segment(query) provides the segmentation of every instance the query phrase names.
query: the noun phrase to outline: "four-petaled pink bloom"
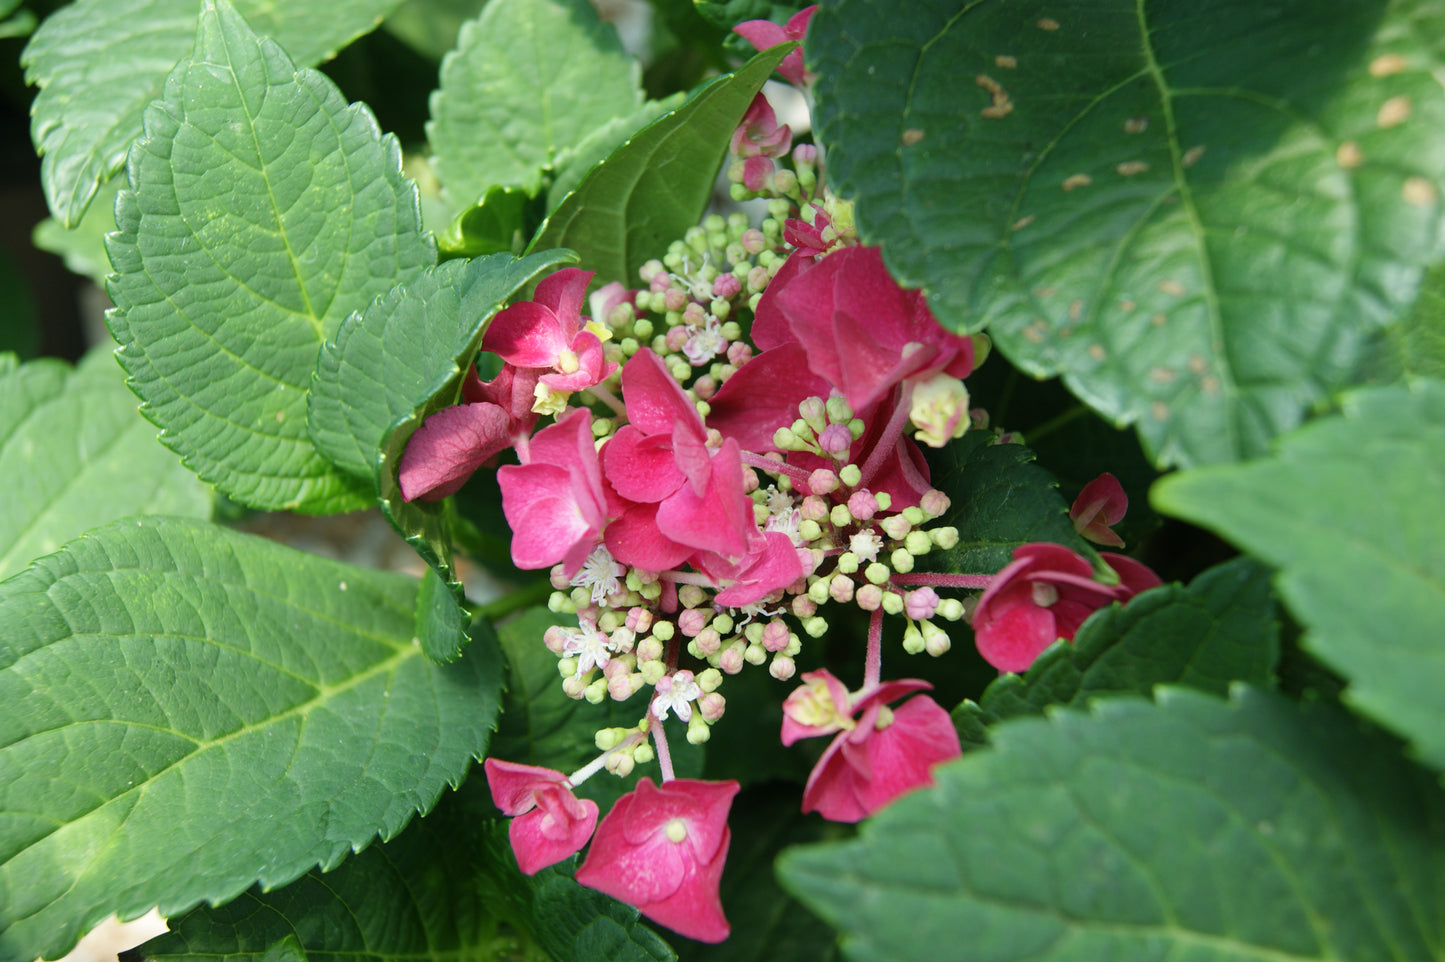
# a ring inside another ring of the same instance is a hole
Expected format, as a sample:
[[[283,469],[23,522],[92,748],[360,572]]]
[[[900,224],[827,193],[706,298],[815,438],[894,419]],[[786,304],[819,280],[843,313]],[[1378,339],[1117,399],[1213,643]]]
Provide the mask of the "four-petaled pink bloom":
[[[1087,484],[1082,490],[1070,509],[1070,517],[1080,535],[1095,543],[1121,548],[1125,542],[1111,528],[1125,517],[1128,505],[1127,495],[1115,476],[1105,472]]]
[[[509,840],[523,874],[530,875],[579,851],[591,837],[598,818],[598,807],[593,801],[575,798],[565,774],[550,769],[488,758],[483,765],[494,803],[504,814],[512,817],[509,827]]]
[[[762,51],[786,42],[803,40],[809,21],[818,8],[816,4],[804,9],[795,14],[782,26],[764,19],[743,22],[734,27],[734,31],[750,42],[757,50]],[[777,68],[778,72],[793,85],[801,87],[811,82],[813,75],[804,69],[802,48],[798,48],[788,54]]]
[[[687,937],[714,944],[726,939],[731,930],[722,910],[718,888],[730,840],[727,815],[739,785],[736,781],[714,782],[675,778],[655,787],[650,779],[642,778],[634,791],[620,798],[601,823],[584,862],[575,875],[576,881],[636,907],[644,916]]]
[[[608,513],[601,471],[593,440],[590,411],[579,408],[536,435],[528,445],[526,464],[504,466],[498,470],[498,482],[502,492],[503,512],[512,531],[511,556],[517,567],[525,569],[545,568],[561,562],[569,576],[578,572],[600,539]]]
[[[978,651],[991,665],[1005,672],[1023,672],[1056,639],[1072,641],[1082,623],[1095,611],[1116,601],[1122,602],[1162,582],[1148,567],[1126,556],[1109,553],[1100,554],[1119,577],[1119,584],[1109,585],[1095,580],[1093,567],[1084,557],[1059,544],[1029,543],[1014,550],[1014,561],[999,572],[981,597],[972,617]]]
[[[566,268],[550,275],[539,283],[533,300],[514,304],[501,311],[491,320],[482,342],[482,348],[496,353],[505,361],[516,366],[543,370],[540,383],[555,391],[576,391],[602,382],[617,369],[616,363],[605,360],[601,339],[585,326],[580,310],[594,272]]]
[[[782,739],[786,746],[799,739],[837,733],[811,773],[803,793],[802,812],[816,811],[830,821],[858,822],[910,790],[933,784],[932,767],[962,753],[956,730],[947,712],[928,696],[916,695],[895,709],[887,704],[911,693],[932,688],[927,682],[913,679],[884,682],[852,697],[837,678],[824,669],[803,674],[804,684],[785,700]]]
[[[766,289],[757,307],[753,331],[754,342],[764,350],[795,340],[805,348],[810,369],[838,389],[857,412],[884,398],[893,387],[908,380],[921,381],[941,372],[962,380],[974,367],[973,341],[945,331],[931,312],[921,291],[901,289],[888,272],[878,248],[844,247],[813,262],[800,251],[791,256]]]

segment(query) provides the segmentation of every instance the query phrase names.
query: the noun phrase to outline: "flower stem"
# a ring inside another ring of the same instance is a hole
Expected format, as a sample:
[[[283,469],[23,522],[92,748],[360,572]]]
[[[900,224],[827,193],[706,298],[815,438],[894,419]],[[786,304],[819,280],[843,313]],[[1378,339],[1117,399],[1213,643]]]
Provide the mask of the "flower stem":
[[[599,383],[583,389],[585,393],[606,405],[614,412],[621,421],[626,421],[627,413],[623,402],[607,388]]]
[[[675,774],[665,734],[663,721],[652,715],[652,723],[649,727],[655,747],[661,780],[664,783],[674,780]]]
[[[635,745],[645,737],[642,733],[634,733],[575,772],[568,776],[568,784],[575,789],[602,768],[611,755],[621,750],[630,748]]]
[[[871,691],[879,685],[881,677],[881,646],[883,615],[882,609],[878,608],[871,613],[870,618],[865,659],[863,691]]]
[[[740,456],[744,464],[777,475],[787,475],[800,495],[807,496],[812,494],[808,481],[810,472],[784,462],[769,458],[747,451],[743,451]]]
[[[892,413],[879,438],[861,469],[861,479],[858,487],[865,489],[877,474],[890,455],[894,453],[905,426],[908,422],[913,386],[912,382],[904,382]]]
[[[890,583],[901,586],[934,586],[964,589],[987,589],[994,579],[994,575],[933,573],[918,572],[920,573],[894,574],[889,577]]]

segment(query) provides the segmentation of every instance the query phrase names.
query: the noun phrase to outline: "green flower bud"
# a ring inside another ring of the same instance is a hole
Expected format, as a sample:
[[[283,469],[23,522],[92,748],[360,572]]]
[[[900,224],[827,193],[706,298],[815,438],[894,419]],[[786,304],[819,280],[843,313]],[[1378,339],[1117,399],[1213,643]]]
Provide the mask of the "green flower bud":
[[[881,599],[881,606],[886,613],[892,615],[900,614],[904,608],[904,597],[894,592],[884,592]]]
[[[857,465],[849,464],[841,468],[838,472],[839,477],[843,484],[849,487],[855,487],[859,485],[862,477],[861,470]]]
[[[881,585],[887,582],[891,573],[887,566],[879,562],[872,562],[865,570],[864,574],[868,581],[875,585]]]
[[[913,570],[914,562],[914,556],[905,548],[898,548],[892,553],[891,558],[892,565],[894,570],[899,573],[908,573]]]

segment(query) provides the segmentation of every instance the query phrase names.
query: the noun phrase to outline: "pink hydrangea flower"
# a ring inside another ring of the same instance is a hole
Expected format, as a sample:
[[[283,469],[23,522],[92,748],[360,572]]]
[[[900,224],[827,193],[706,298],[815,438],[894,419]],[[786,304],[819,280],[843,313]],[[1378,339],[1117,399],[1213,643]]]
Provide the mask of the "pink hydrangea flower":
[[[565,774],[550,769],[489,758],[483,764],[493,801],[504,814],[512,817],[509,827],[509,839],[522,872],[529,876],[578,852],[591,837],[598,818],[598,807],[593,801],[575,798]]]
[[[511,305],[493,317],[483,338],[482,347],[497,354],[509,363],[521,367],[543,369],[540,382],[555,391],[575,391],[602,382],[616,370],[617,364],[605,360],[601,340],[596,333],[585,328],[580,309],[594,272],[566,268],[550,275],[539,283],[533,300]]]
[[[471,368],[463,385],[464,403],[445,408],[428,417],[408,441],[399,466],[399,484],[404,500],[437,500],[456,492],[482,464],[529,433],[539,417],[530,410],[538,372],[505,365],[494,381],[482,383]]]
[[[1060,544],[1030,543],[1014,550],[1014,561],[1000,571],[980,599],[972,617],[978,651],[992,665],[1002,671],[1021,672],[1027,669],[1040,653],[1060,638],[1071,642],[1081,625],[1094,611],[1116,601],[1122,602],[1162,582],[1148,567],[1125,556],[1108,553],[1100,555],[1121,578],[1118,584],[1108,585],[1095,580],[1093,567],[1085,558]]]
[[[749,554],[749,533],[756,530],[750,501],[743,489],[741,450],[735,440],[727,439],[713,448],[696,408],[652,351],[644,348],[626,363],[622,375],[622,389],[629,421],[603,449],[602,462],[609,482],[619,498],[631,503],[608,531],[607,548],[621,563],[661,571],[676,566],[696,551],[710,551],[734,560]]]
[[[580,408],[534,436],[528,446],[526,464],[504,466],[498,470],[504,514],[512,530],[511,555],[516,566],[525,569],[545,568],[561,562],[569,576],[578,572],[598,542],[608,517],[607,502],[592,433],[590,412]]]
[[[734,133],[731,142],[731,152],[743,162],[742,183],[748,190],[761,191],[777,169],[773,159],[785,155],[791,147],[792,133],[789,125],[777,123],[775,112],[764,95],[760,92],[755,97]]]
[[[1111,473],[1103,473],[1085,486],[1071,507],[1070,516],[1077,531],[1085,538],[1095,543],[1121,548],[1125,542],[1111,528],[1125,517],[1128,505],[1127,496],[1117,479]]]
[[[713,944],[726,939],[731,929],[722,911],[719,884],[730,840],[727,815],[740,786],[736,781],[712,782],[678,778],[655,787],[649,778],[640,779],[635,790],[620,798],[601,823],[583,865],[576,871],[576,881],[636,907],[646,917],[686,937]]]
[[[933,784],[932,767],[962,753],[957,733],[947,712],[928,696],[916,695],[894,710],[887,704],[911,693],[932,688],[927,682],[915,679],[888,681],[855,697],[831,673],[821,670],[803,674],[804,684],[785,700],[782,739],[788,745],[801,738],[837,733],[811,773],[803,794],[802,812],[815,811],[833,821],[856,823],[910,790]]]
[[[839,390],[857,411],[884,398],[893,387],[907,380],[923,381],[941,372],[962,380],[973,370],[974,352],[972,340],[944,331],[929,309],[922,292],[901,289],[888,273],[878,248],[844,247],[814,262],[797,251],[776,275],[758,303],[753,340],[764,350],[793,339],[806,349],[809,367]]]
[[[734,27],[734,31],[750,42],[757,50],[762,51],[786,42],[803,40],[809,21],[819,7],[812,5],[793,15],[783,26],[762,19],[743,22]],[[793,85],[801,87],[811,83],[813,75],[805,70],[801,46],[787,55],[777,68],[778,72]]]

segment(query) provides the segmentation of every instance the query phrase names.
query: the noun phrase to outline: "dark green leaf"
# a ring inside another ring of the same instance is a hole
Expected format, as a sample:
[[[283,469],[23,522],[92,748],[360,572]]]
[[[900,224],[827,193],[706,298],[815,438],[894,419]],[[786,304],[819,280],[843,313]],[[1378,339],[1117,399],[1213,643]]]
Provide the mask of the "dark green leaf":
[[[36,557],[49,553],[89,529],[127,515],[156,514],[209,518],[212,505],[212,493],[169,452],[155,442],[155,428],[137,414],[135,401],[108,346],[95,347],[74,371],[62,361],[42,360],[19,366],[7,365],[0,355],[0,469],[11,479],[0,505],[0,581],[15,573]]]
[[[528,212],[532,200],[523,189],[512,187],[494,186],[488,189],[477,204],[464,210],[452,220],[444,235],[438,239],[442,255],[450,257],[475,257],[498,253],[520,253],[531,233],[527,228]]]
[[[113,264],[111,329],[122,346],[120,356],[146,412],[192,469],[232,498],[254,507],[337,511],[367,506],[372,500],[371,488],[338,471],[316,450],[306,430],[307,391],[322,343],[334,337],[343,318],[434,261],[433,244],[420,230],[415,188],[400,174],[400,152],[393,138],[381,136],[365,107],[346,106],[333,84],[315,71],[295,69],[277,44],[257,37],[224,0],[206,0],[194,59],[183,62],[167,79],[165,99],[146,111],[146,134],[131,154],[130,185],[116,204],[120,232],[109,237]]]
[[[42,177],[51,211],[64,227],[79,223],[98,186],[122,168],[130,144],[141,134],[143,110],[160,95],[168,71],[191,52],[196,33],[198,0],[80,0],[44,20],[21,57],[30,83],[41,88],[32,107],[32,137],[42,157]],[[236,7],[260,33],[275,38],[297,64],[308,66],[321,63],[358,36],[371,30],[399,0],[332,0],[326,4],[277,3],[272,0],[237,0]]]
[[[1238,465],[1201,469],[1162,479],[1152,493],[1156,508],[1210,528],[1280,570],[1276,586],[1293,616],[1308,629],[1301,645],[1350,681],[1345,700],[1410,739],[1423,759],[1445,768],[1445,648],[1440,627],[1445,624],[1445,384],[1424,379],[1411,385],[1363,390],[1345,397],[1342,414],[1318,420],[1283,439],[1274,457]]]
[[[478,18],[462,27],[456,50],[444,59],[427,129],[443,191],[459,209],[473,206],[492,185],[516,186],[533,195],[540,189],[542,174],[560,152],[574,145],[597,126],[635,110],[642,102],[640,65],[623,49],[614,27],[599,20],[595,7],[585,0],[490,0]]]
[[[977,705],[967,702],[955,711],[955,718],[973,714],[989,727],[1010,716],[1042,714],[1049,705],[1080,705],[1103,695],[1129,693],[1150,694],[1156,685],[1177,683],[1224,696],[1233,682],[1241,681],[1260,687],[1272,687],[1274,667],[1279,653],[1278,627],[1266,569],[1249,559],[1238,559],[1204,572],[1188,588],[1168,584],[1144,593],[1122,607],[1113,605],[1098,612],[1081,627],[1072,645],[1060,642],[1041,655],[1024,675],[1005,674],[987,688]]]
[[[38,354],[40,335],[38,319],[35,302],[30,289],[31,285],[17,268],[18,266],[12,258],[0,251],[0,304],[4,305],[0,310],[0,353],[12,353],[23,359],[33,358]]]
[[[415,813],[431,808],[446,782],[459,783],[471,760],[485,752],[498,706],[502,671],[496,648],[476,642],[465,661],[441,668],[426,660],[415,637],[416,581],[309,556],[275,543],[197,522],[144,518],[119,522],[85,536],[0,586],[0,961],[21,962],[63,956],[79,935],[115,911],[131,918],[154,906],[170,917],[202,901],[225,902],[256,882],[268,887],[285,884],[314,866],[333,868],[352,850],[397,833]]]
[[[1402,759],[1389,741],[1363,734],[1354,719],[1321,705],[1308,709],[1243,688],[1230,703],[1187,689],[1164,689],[1157,704],[1134,698],[1100,700],[1088,715],[1071,710],[1001,725],[994,750],[974,752],[936,770],[938,786],[904,797],[864,824],[858,840],[785,852],[779,868],[785,886],[841,931],[851,959],[928,960],[950,957],[987,962],[1190,959],[1196,962],[1325,962],[1433,962],[1444,952],[1445,797],[1429,777]]]
[[[1439,30],[1428,3],[1360,4],[1347,0],[1191,2],[1099,3],[1094,0],[951,0],[900,7],[886,0],[840,0],[813,18],[807,50],[818,79],[816,119],[835,189],[854,198],[863,240],[880,245],[900,282],[925,288],[941,321],[957,330],[988,326],[998,348],[1035,377],[1063,374],[1070,389],[1114,423],[1136,423],[1146,449],[1160,465],[1214,462],[1254,455],[1347,381],[1360,359],[1367,335],[1409,310],[1425,267],[1439,252],[1440,191],[1445,175],[1445,93],[1435,79]]]
[[[486,872],[488,822],[478,801],[487,793],[481,774],[475,770],[458,792],[445,792],[432,813],[415,821],[396,838],[357,853],[332,872],[312,871],[283,888],[267,892],[254,887],[222,907],[201,907],[171,922],[172,933],[146,944],[143,955],[152,962],[272,962],[275,954],[300,962],[312,958],[341,962],[447,962],[460,958],[487,960],[512,957],[518,939],[501,929],[491,909]]]
[[[666,253],[667,245],[697,223],[707,204],[732,134],[757,92],[789,48],[780,48],[757,56],[736,72],[713,80],[676,108],[640,131],[584,179],[579,187],[560,202],[533,239],[528,250],[564,247],[577,251],[583,264],[597,272],[598,283],[617,281],[633,285],[643,262]]]
[[[933,552],[919,561],[930,570],[990,575],[1011,562],[1013,549],[1024,543],[1046,541],[1063,544],[1090,557],[1094,550],[1077,534],[1053,477],[1034,463],[1034,454],[1019,444],[996,444],[990,433],[976,430],[930,454],[933,485],[951,498],[949,511],[937,524],[957,526],[961,540],[954,549]]]
[[[1387,382],[1410,377],[1431,377],[1445,381],[1445,263],[1431,269],[1426,275],[1420,296],[1408,317],[1381,334],[1373,352],[1366,360],[1362,374],[1366,378]]]

